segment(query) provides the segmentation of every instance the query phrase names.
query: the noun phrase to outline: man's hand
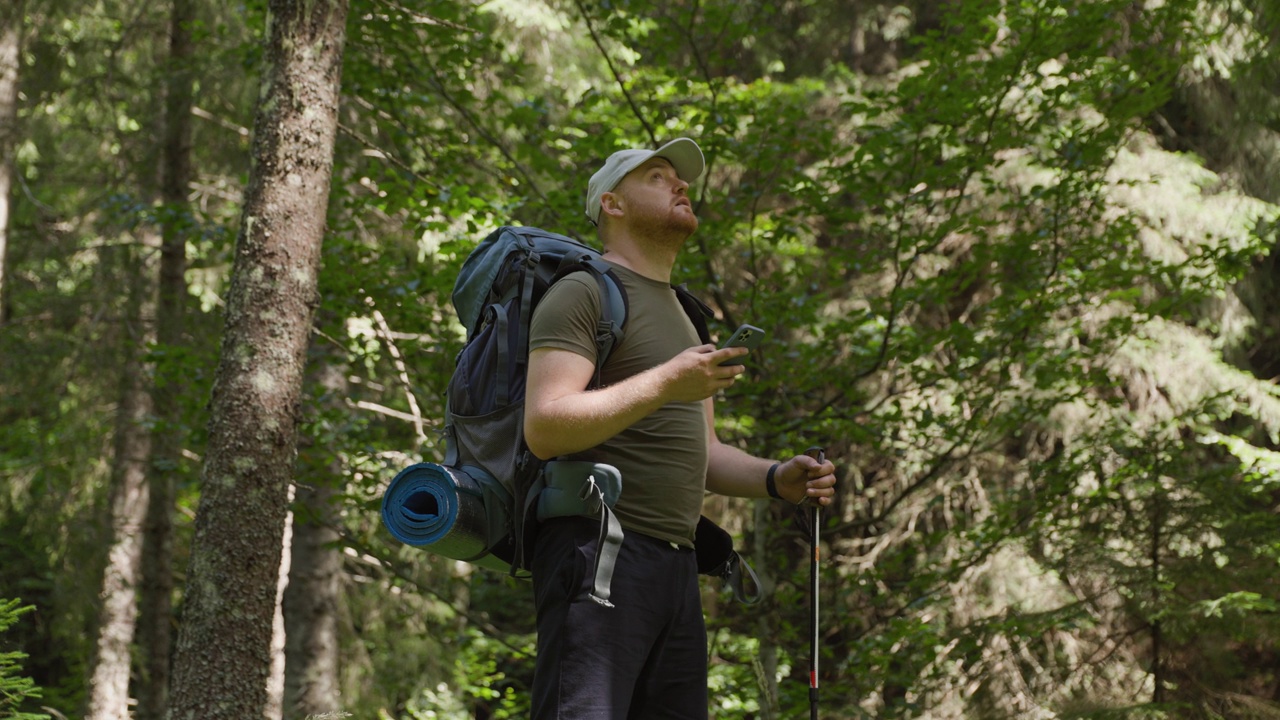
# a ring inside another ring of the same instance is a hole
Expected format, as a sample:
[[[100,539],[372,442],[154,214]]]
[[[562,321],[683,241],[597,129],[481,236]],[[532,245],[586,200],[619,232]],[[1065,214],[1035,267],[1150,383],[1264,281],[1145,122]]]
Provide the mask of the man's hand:
[[[719,365],[725,361],[746,355],[748,351],[744,348],[737,347],[718,349],[713,345],[708,344],[687,349],[656,369],[665,378],[664,398],[673,402],[696,402],[711,397],[717,392],[733,385],[737,377],[746,370],[742,364]]]
[[[794,504],[799,504],[808,500],[827,507],[832,501],[836,479],[834,473],[834,465],[829,460],[820,463],[807,455],[798,455],[778,466],[774,478],[779,495],[785,500]]]

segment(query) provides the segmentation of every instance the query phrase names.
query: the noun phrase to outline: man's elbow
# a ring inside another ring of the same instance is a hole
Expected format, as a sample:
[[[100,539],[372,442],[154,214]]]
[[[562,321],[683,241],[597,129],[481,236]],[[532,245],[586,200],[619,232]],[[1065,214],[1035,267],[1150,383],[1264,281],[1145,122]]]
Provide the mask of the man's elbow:
[[[542,421],[526,412],[524,420],[523,434],[526,446],[533,455],[542,460],[549,460],[563,453],[558,451],[555,443],[553,434],[548,431],[545,421]]]
[[[547,461],[552,459],[560,455],[555,450],[553,446],[545,443],[535,436],[531,436],[527,430],[525,436],[526,445],[531,453],[540,460]]]

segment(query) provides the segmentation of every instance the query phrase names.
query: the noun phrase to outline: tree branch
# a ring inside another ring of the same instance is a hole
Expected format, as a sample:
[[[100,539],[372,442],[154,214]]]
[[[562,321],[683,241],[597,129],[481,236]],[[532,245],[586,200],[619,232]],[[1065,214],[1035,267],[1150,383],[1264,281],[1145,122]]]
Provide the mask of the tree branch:
[[[583,18],[585,24],[594,43],[607,65],[618,86],[628,103],[636,119],[640,122],[653,144],[657,146],[657,138],[655,130],[648,121],[627,88],[625,82],[616,67],[610,55],[604,47],[587,13],[582,0],[575,0],[575,4]]]

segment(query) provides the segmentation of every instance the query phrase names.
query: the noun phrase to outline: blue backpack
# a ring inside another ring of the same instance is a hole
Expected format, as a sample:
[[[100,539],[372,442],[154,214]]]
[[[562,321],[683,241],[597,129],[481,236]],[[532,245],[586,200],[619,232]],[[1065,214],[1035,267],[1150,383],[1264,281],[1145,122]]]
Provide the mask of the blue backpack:
[[[598,251],[571,238],[530,227],[501,227],[483,240],[464,261],[451,298],[468,336],[447,389],[444,429],[446,453],[443,463],[420,463],[400,471],[383,496],[383,522],[397,539],[412,545],[426,546],[443,556],[527,576],[537,520],[580,514],[600,520],[600,538],[591,597],[608,606],[612,568],[624,534],[611,508],[620,494],[623,480],[615,467],[599,463],[560,460],[542,461],[529,451],[524,440],[523,419],[530,321],[535,307],[552,284],[571,273],[585,272],[595,279],[600,291],[601,313],[597,327],[597,375],[613,348],[622,341],[628,309],[624,287]],[[700,571],[729,579],[742,599],[740,566],[751,571],[733,550],[729,535],[704,518],[698,529],[698,543],[713,554],[706,560],[700,547]],[[703,342],[711,342],[706,320],[711,311],[682,286],[673,289]]]

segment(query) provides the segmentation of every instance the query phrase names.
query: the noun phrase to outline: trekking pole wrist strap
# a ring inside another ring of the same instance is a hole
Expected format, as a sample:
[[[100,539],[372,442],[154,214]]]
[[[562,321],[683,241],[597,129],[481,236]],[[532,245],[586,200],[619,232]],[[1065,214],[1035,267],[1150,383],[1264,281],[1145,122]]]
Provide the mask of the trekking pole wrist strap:
[[[768,470],[766,477],[766,490],[769,497],[776,499],[783,499],[778,490],[776,485],[775,474],[781,463],[774,462]]]

